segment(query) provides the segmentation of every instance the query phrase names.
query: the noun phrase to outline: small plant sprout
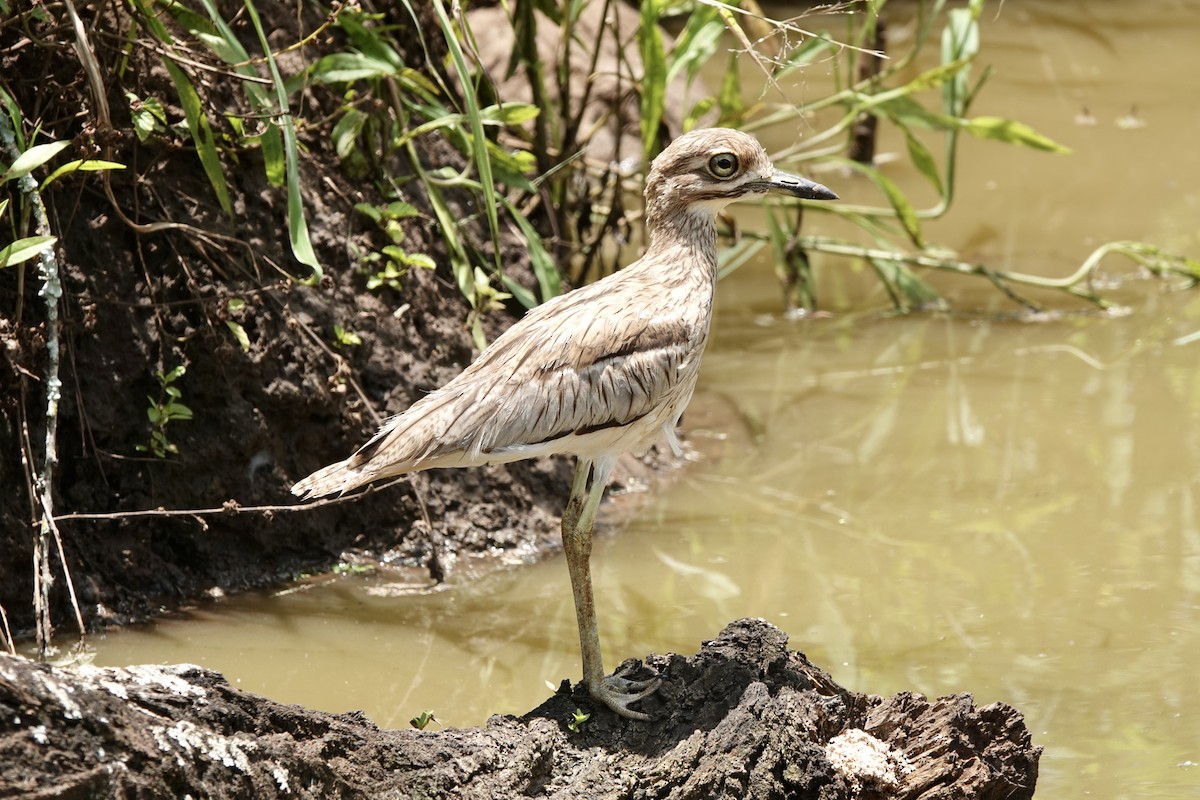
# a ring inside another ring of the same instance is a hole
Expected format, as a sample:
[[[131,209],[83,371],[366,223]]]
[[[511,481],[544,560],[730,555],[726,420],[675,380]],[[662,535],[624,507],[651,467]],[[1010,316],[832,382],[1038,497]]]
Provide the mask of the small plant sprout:
[[[438,722],[431,710],[425,710],[408,721],[411,726],[419,730],[423,730],[432,722]]]
[[[406,236],[399,220],[419,215],[419,211],[410,204],[400,201],[395,201],[379,206],[361,203],[355,205],[356,210],[373,220],[387,236],[390,242],[378,251],[364,254],[359,273],[367,275],[367,289],[374,291],[384,286],[398,291],[402,288],[401,281],[411,267],[434,269],[436,265],[432,258],[423,254],[407,252],[402,245]]]
[[[251,347],[249,338],[243,326],[237,321],[233,319],[226,319],[225,323],[235,338],[244,353],[248,353]],[[240,298],[232,298],[228,300],[227,307],[229,313],[234,314],[241,312],[245,307],[245,301]]]
[[[151,453],[158,458],[166,458],[168,454],[178,454],[178,447],[167,438],[166,428],[172,420],[190,420],[193,416],[191,409],[180,402],[181,391],[174,383],[185,374],[186,368],[182,363],[166,373],[159,370],[154,374],[161,388],[157,399],[148,395],[147,415],[151,425],[150,439],[147,444],[135,446],[138,451]]]
[[[334,342],[338,347],[346,346],[344,347],[358,346],[362,344],[362,339],[358,334],[345,328],[339,324],[335,324],[333,328],[334,338]]]
[[[572,712],[572,719],[567,724],[568,730],[573,733],[579,733],[582,729],[583,724],[590,718],[591,714],[583,712],[577,708]]]

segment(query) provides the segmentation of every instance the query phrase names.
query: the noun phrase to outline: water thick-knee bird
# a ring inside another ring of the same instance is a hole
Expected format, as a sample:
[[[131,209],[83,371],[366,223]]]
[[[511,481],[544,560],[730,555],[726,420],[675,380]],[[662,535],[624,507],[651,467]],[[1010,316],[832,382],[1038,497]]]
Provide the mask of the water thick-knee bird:
[[[343,493],[376,480],[427,469],[480,466],[558,453],[577,455],[577,466],[562,521],[562,538],[574,595],[585,682],[592,697],[624,717],[649,719],[629,706],[656,691],[659,683],[604,675],[589,567],[592,531],[598,506],[617,458],[626,451],[641,452],[663,438],[678,452],[675,427],[693,392],[710,325],[717,271],[716,214],[730,202],[774,191],[806,199],[831,200],[837,196],[822,185],[775,169],[762,145],[748,134],[728,129],[701,129],[678,137],[654,160],[645,184],[646,223],[650,244],[642,258],[606,278],[546,302],[515,323],[458,376],[386,422],[378,433],[349,458],[321,469],[294,485],[292,492],[303,497]]]

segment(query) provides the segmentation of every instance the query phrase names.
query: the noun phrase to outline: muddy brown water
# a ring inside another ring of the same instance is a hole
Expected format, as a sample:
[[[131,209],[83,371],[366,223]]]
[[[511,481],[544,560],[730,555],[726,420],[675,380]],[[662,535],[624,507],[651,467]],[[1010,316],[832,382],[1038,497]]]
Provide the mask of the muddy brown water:
[[[1130,281],[1115,293],[1133,312],[1018,322],[1006,315],[1013,307],[988,288],[957,279],[937,283],[979,314],[898,318],[875,314],[886,298],[841,260],[818,265],[830,319],[787,320],[769,264],[747,264],[720,285],[713,337],[686,427],[702,456],[618,534],[599,539],[593,561],[606,664],[652,651],[693,652],[733,617],[764,616],[843,684],[860,692],[973,692],[978,702],[1007,701],[1024,711],[1036,742],[1045,746],[1039,795],[1107,798],[1200,797],[1200,296]],[[958,198],[950,217],[930,227],[930,237],[997,266],[1052,276],[1068,273],[1097,245],[1110,239],[1143,239],[1176,250],[1200,254],[1200,49],[1200,5],[1182,2],[1009,2],[985,12],[983,61],[998,70],[974,112],[1017,117],[1075,150],[1067,157],[982,142],[964,141]],[[243,689],[327,710],[364,709],[380,726],[400,726],[425,709],[447,725],[480,724],[489,714],[527,711],[564,677],[578,678],[578,649],[566,570],[555,558],[415,596],[385,573],[324,578],[275,594],[237,597],[174,620],[93,640],[99,664],[188,661],[219,669]],[[853,202],[875,201],[869,186],[835,173],[818,176]],[[819,69],[793,87],[796,101],[820,94]],[[921,181],[898,165],[890,173],[921,198]],[[791,142],[777,130],[766,137],[777,145]],[[1116,258],[1110,273],[1128,272]]]

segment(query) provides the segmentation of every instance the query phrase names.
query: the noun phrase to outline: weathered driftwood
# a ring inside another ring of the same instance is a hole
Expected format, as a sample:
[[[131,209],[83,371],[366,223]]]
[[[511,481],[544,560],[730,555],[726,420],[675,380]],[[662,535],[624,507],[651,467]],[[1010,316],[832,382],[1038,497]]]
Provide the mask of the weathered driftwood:
[[[652,656],[636,669],[656,669],[665,679],[659,694],[647,702],[653,723],[630,722],[591,705],[584,690],[566,688],[523,717],[493,717],[483,728],[381,731],[359,713],[331,714],[283,704],[233,689],[221,675],[193,666],[61,669],[0,655],[0,797],[108,797],[477,798],[557,797],[584,798],[1028,798],[1033,795],[1041,749],[1033,745],[1019,711],[999,703],[976,709],[969,694],[931,700],[906,692],[887,698],[848,692],[798,652],[787,652],[784,632],[760,620],[734,621],[695,656]],[[566,725],[577,707],[593,714],[575,733]]]

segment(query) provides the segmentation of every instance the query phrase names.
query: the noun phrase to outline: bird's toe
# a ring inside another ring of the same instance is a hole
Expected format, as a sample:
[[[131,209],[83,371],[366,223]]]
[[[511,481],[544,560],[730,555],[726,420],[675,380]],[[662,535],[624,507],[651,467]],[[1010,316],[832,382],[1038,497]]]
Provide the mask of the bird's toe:
[[[632,709],[628,706],[649,696],[658,690],[662,682],[658,677],[647,680],[633,680],[615,674],[605,678],[598,686],[591,689],[591,696],[620,716],[635,720],[646,721],[651,719],[650,715]]]

